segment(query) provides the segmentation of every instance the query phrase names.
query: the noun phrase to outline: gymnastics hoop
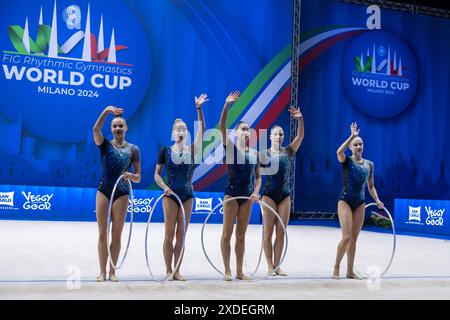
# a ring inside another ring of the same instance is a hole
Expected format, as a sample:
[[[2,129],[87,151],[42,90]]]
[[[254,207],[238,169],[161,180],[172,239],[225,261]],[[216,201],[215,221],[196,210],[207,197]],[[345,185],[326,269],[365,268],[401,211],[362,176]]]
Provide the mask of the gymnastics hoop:
[[[203,252],[206,258],[209,263],[213,268],[215,270],[224,277],[226,277],[226,275],[216,267],[210,258],[206,251],[204,240],[204,233],[205,227],[211,215],[216,211],[218,207],[229,201],[234,200],[241,199],[250,200],[250,197],[240,196],[236,196],[238,197],[234,197],[226,199],[221,203],[217,204],[213,209],[207,216],[204,221],[202,228],[201,235],[201,241]],[[287,252],[288,244],[288,238],[285,224],[284,223],[281,218],[275,210],[269,205],[263,201],[259,199],[260,209],[263,206],[269,209],[277,218],[281,224],[283,228],[285,236],[285,242],[283,250],[282,259],[281,257],[279,264],[273,269],[278,269],[284,261]],[[261,280],[269,276],[267,272],[264,276],[254,278],[247,281],[256,281]],[[259,269],[259,265],[261,261],[261,255],[254,273],[252,275]],[[261,247],[264,245],[261,243]],[[264,213],[265,212],[261,210]]]
[[[147,223],[145,235],[145,256],[147,268],[152,280],[161,283],[163,283],[168,280],[167,276],[164,280],[158,280],[154,275],[151,269],[148,251],[148,240],[149,226],[155,209],[160,200],[165,196],[164,192],[163,194],[159,196],[153,205]],[[174,272],[178,269],[181,263],[182,258],[184,254],[185,247],[186,227],[186,217],[185,212],[182,201],[177,194],[173,192],[172,194],[176,197],[182,211],[183,219],[183,229],[182,248],[180,253],[180,257],[177,263],[174,268]]]
[[[395,228],[394,221],[389,211],[389,210],[384,207],[383,208],[383,209],[387,214],[391,223],[392,227],[393,242],[392,251],[389,262],[383,271],[380,275],[380,277],[383,277],[391,267],[395,255],[396,249],[396,233]],[[374,202],[365,205],[365,209],[366,209],[371,206],[376,206],[378,205]],[[358,273],[365,279],[370,278],[366,275],[358,271]],[[381,218],[385,219],[387,218],[377,213],[374,212],[372,213]]]
[[[127,256],[131,240],[133,223],[134,202],[134,198],[133,191],[131,181],[127,179],[129,186],[129,194],[131,201],[130,227],[129,232],[128,239],[125,251],[122,259],[119,265],[115,265],[112,259],[112,257],[109,240],[109,236],[111,229],[111,222],[112,208],[114,196],[117,187],[120,181],[126,173],[123,173],[117,180],[113,188],[109,203],[107,221],[107,232],[106,236],[108,255],[109,262],[114,269],[118,270],[122,267]],[[128,204],[127,209],[125,213],[125,222],[126,220],[126,216],[128,209]]]

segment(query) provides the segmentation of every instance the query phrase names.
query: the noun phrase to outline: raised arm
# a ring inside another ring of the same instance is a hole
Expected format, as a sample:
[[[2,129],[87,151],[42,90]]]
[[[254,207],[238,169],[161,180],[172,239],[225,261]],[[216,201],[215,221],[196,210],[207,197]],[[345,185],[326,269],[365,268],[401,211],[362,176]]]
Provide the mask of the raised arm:
[[[197,112],[197,116],[199,125],[199,129],[196,135],[194,143],[194,156],[196,159],[200,151],[201,154],[202,149],[203,139],[203,135],[205,131],[205,127],[206,127],[203,113],[202,109],[202,105],[207,101],[209,101],[206,94],[202,94],[198,97],[199,98],[195,97],[195,103]]]
[[[101,130],[107,117],[110,113],[112,113],[117,116],[123,114],[124,110],[120,108],[118,108],[111,106],[107,106],[102,112],[96,122],[93,128],[93,133],[94,141],[96,145],[100,145],[103,143],[104,139]]]
[[[379,208],[381,209],[385,207],[384,206],[383,202],[381,202],[378,196],[374,183],[374,173],[373,175],[374,169],[372,161],[370,164],[370,174],[368,180],[368,186],[369,192]]]
[[[219,128],[221,132],[222,140],[222,141],[224,145],[228,145],[229,138],[228,137],[226,125],[227,115],[231,104],[237,100],[240,94],[239,91],[235,91],[231,93],[230,93],[226,99],[222,112],[219,123]]]
[[[304,136],[304,123],[302,113],[301,113],[299,108],[296,108],[292,106],[288,109],[292,117],[297,120],[298,124],[297,129],[297,134],[293,141],[289,145],[295,154],[298,150],[303,140]]]
[[[350,144],[351,140],[355,138],[355,137],[359,135],[359,130],[357,126],[356,122],[355,122],[351,124],[351,134],[349,138],[338,148],[337,153],[337,157],[340,162],[344,162],[346,157],[345,154],[346,149],[347,149]]]

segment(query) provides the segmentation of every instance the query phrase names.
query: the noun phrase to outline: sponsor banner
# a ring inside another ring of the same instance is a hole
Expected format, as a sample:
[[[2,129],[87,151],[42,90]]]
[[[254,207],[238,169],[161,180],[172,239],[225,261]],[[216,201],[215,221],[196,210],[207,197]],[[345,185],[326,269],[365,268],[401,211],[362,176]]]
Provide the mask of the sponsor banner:
[[[395,222],[398,230],[445,235],[450,235],[449,213],[450,207],[450,201],[446,200],[429,200],[407,199],[395,199]]]
[[[41,220],[64,221],[96,221],[96,213],[95,202],[97,189],[93,188],[38,187],[34,186],[22,186],[0,185],[0,219],[11,220]],[[216,209],[209,219],[209,223],[223,223],[223,193],[205,192],[197,192],[193,201],[190,223],[202,223],[208,214],[215,208]],[[134,190],[134,200],[130,199],[127,212],[127,221],[133,208],[134,222],[147,222],[151,210],[163,191],[151,190]],[[164,222],[162,199],[156,206],[151,222]],[[261,216],[258,204],[254,204],[250,221],[253,225],[261,223]]]

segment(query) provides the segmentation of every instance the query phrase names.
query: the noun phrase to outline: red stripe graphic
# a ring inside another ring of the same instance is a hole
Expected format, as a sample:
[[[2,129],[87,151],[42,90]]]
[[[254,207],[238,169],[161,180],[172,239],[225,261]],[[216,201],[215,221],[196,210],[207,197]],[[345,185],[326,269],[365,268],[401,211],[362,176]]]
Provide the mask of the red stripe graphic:
[[[367,31],[364,30],[357,30],[337,35],[334,37],[322,42],[318,44],[301,57],[299,63],[299,69],[302,70],[318,56],[324,51],[332,46],[339,41],[344,40],[353,36]]]

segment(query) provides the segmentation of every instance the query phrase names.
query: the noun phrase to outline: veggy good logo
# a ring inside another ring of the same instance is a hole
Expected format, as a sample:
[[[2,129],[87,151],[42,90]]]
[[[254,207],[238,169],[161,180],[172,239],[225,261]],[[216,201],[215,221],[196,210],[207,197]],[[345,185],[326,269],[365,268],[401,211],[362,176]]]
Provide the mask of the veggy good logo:
[[[354,40],[345,53],[342,73],[343,77],[344,87],[354,106],[363,112],[374,117],[383,118],[393,117],[403,111],[411,104],[417,89],[417,67],[413,53],[403,41],[396,36],[388,32],[379,30],[375,30],[364,33]]]
[[[32,210],[47,211],[51,210],[51,199],[52,199],[54,195],[52,194],[48,194],[42,195],[38,194],[36,195],[29,192],[28,193],[22,192],[22,196],[23,195],[25,199],[25,203],[23,205],[23,209],[28,210]]]
[[[128,201],[129,203],[127,208],[127,212],[131,214],[131,209],[133,204],[133,213],[150,213],[152,209],[152,203],[154,199],[155,198],[133,198],[133,203],[130,198]]]
[[[150,53],[147,38],[138,20],[120,0],[89,2],[85,0],[73,1],[61,0],[23,1],[18,2],[3,2],[0,6],[4,17],[0,22],[0,84],[2,88],[0,110],[12,121],[22,121],[23,128],[37,136],[55,141],[72,142],[84,141],[86,137],[86,129],[90,128],[101,110],[107,105],[113,104],[126,108],[126,117],[130,116],[136,111],[146,92],[150,76]]]
[[[427,225],[436,226],[443,226],[444,224],[444,215],[445,209],[441,209],[437,210],[431,208],[431,206],[425,207],[427,214],[426,223]]]

